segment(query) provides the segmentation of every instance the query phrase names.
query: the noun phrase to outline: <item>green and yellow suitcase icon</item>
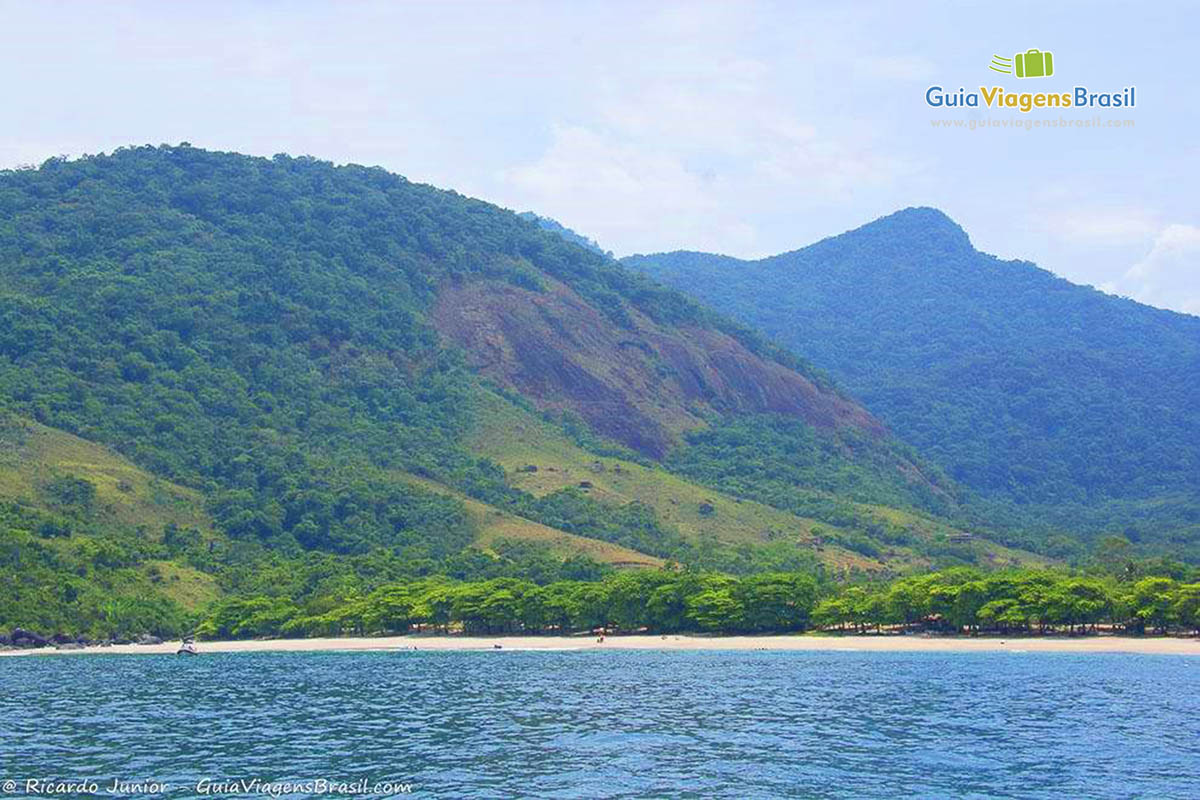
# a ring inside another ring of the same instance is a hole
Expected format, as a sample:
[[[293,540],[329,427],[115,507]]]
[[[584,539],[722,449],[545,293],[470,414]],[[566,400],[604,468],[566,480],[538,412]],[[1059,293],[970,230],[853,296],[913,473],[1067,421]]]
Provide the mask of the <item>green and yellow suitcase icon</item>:
[[[1031,49],[1023,53],[1015,54],[1015,73],[1018,78],[1048,77],[1053,75],[1053,60],[1052,53],[1048,51],[1043,52],[1037,49]]]

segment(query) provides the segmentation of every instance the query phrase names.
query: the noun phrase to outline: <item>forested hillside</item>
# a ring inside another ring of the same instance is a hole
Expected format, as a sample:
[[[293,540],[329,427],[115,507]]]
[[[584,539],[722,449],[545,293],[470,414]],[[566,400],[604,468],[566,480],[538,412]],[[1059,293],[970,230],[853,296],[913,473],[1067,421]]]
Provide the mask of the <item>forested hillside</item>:
[[[956,530],[957,488],[807,362],[685,297],[512,213],[376,169],[279,156],[268,160],[184,147],[138,148],[0,174],[0,427],[15,443],[6,463],[16,478],[0,487],[1,623],[117,630],[152,619],[186,620],[187,607],[166,590],[181,573],[209,596],[275,595],[313,611],[396,579],[514,576],[543,581],[595,576],[614,566],[664,562],[731,571],[847,565],[863,569],[1027,558]],[[694,507],[678,519],[620,481],[587,478],[532,486],[523,477],[577,463],[589,452],[598,471],[639,472],[643,486],[671,486]],[[506,462],[505,442],[480,436],[500,403],[525,428],[553,431],[564,441],[543,464]],[[164,517],[106,480],[111,471],[136,471],[130,485],[158,486],[154,498],[186,493],[192,521]],[[67,457],[72,441],[102,446],[85,461]],[[51,437],[56,447],[31,448],[29,436]],[[771,521],[756,531],[743,529],[749,518]]]
[[[1061,556],[1079,552],[1069,533],[1118,533],[1154,551],[1197,559],[1200,546],[1200,318],[1155,309],[1067,282],[1025,261],[1003,261],[975,250],[964,231],[939,211],[922,207],[901,212],[798,251],[753,262],[689,251],[627,258],[625,263],[740,319],[821,365],[903,438],[976,493],[975,509],[994,522],[1038,530]]]

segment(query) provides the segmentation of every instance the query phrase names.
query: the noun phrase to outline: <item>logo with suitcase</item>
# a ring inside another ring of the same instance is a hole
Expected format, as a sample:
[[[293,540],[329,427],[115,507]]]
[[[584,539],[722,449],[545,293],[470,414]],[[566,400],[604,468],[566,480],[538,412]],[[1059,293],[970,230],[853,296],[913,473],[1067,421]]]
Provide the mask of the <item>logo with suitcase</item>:
[[[1052,76],[1054,72],[1054,64],[1052,52],[1035,49],[1030,49],[1022,53],[1018,53],[1011,58],[993,55],[989,68],[994,71],[1014,75],[1018,78],[1035,78]]]

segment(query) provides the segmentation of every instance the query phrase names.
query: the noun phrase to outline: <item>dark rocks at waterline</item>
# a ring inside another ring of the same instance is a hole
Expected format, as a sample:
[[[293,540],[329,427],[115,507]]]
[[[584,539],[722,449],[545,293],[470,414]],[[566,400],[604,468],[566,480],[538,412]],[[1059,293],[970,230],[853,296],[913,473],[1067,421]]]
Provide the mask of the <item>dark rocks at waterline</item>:
[[[49,636],[45,636],[20,628],[14,628],[11,633],[0,633],[0,649],[24,649],[50,647],[66,650],[71,650],[91,646],[104,646],[136,644],[141,645],[161,645],[165,641],[160,637],[146,632],[134,638],[126,637],[115,637],[108,639],[92,639],[83,635],[75,635],[58,632]]]
[[[100,641],[95,641],[83,635],[73,635],[59,632],[50,636],[46,636],[20,628],[14,628],[11,633],[0,633],[0,649],[26,649],[52,647],[59,649],[77,649],[89,646],[102,644]]]
[[[52,644],[51,640],[38,634],[19,628],[14,628],[9,637],[9,644],[19,648],[44,647]]]

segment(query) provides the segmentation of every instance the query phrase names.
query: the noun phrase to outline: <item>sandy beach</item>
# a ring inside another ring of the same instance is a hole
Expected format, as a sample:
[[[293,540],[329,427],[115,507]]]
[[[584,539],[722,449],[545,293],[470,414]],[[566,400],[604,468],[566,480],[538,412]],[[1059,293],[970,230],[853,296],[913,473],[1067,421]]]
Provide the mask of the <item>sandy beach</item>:
[[[945,637],[910,635],[814,636],[809,635],[712,637],[679,635],[660,636],[638,635],[606,637],[602,644],[593,637],[409,635],[393,637],[363,637],[218,641],[197,643],[200,654],[273,651],[292,652],[419,650],[667,650],[676,651],[733,650],[893,652],[998,652],[1117,653],[1200,656],[1200,638],[1094,636],[1073,638],[1061,637],[1003,638],[995,637]],[[0,651],[0,656],[116,654],[175,654],[180,642],[167,642],[160,645],[120,645],[63,650],[48,649]]]

